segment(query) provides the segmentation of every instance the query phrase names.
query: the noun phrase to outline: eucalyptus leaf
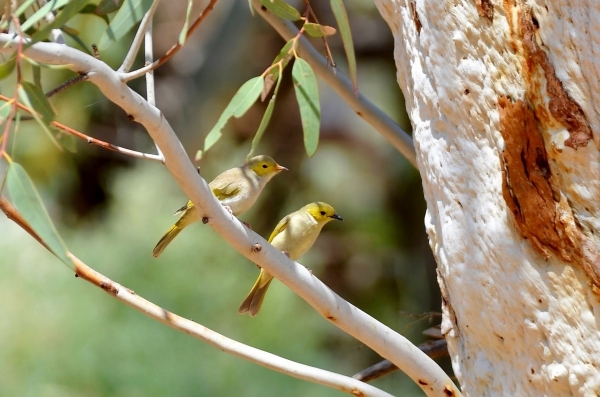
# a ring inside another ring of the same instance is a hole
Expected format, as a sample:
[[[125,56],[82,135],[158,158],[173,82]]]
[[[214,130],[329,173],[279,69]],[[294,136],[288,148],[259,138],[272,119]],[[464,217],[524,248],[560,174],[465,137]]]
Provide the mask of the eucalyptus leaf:
[[[43,20],[48,13],[53,12],[63,7],[69,3],[69,0],[53,0],[55,1],[50,1],[40,8],[21,25],[21,31],[27,31],[40,21]],[[25,11],[28,7],[23,7],[26,3],[29,7],[33,2],[27,2],[17,9],[17,15]]]
[[[140,22],[144,15],[149,10],[154,0],[125,0],[106,30],[101,37],[98,44],[99,51],[105,50],[111,45],[126,35],[136,24]]]
[[[332,27],[324,25],[313,23],[306,23],[302,26],[307,34],[313,37],[322,37],[334,35],[336,33],[336,29]]]
[[[271,12],[275,15],[283,19],[294,21],[302,19],[300,12],[282,0],[261,0],[261,4],[265,7]]]
[[[0,64],[0,80],[1,80],[9,76],[14,69],[16,64],[15,57],[11,57],[11,58],[4,62],[5,63]]]
[[[64,243],[53,224],[36,189],[24,168],[17,163],[11,162],[8,169],[7,175],[6,186],[14,204],[21,214],[46,245],[51,252],[64,263],[73,269],[73,264],[69,259],[67,255],[67,249]]]
[[[311,157],[315,154],[318,144],[319,138],[320,116],[320,104],[316,77],[312,69],[308,63],[301,58],[297,58],[292,69],[292,76],[294,84],[294,88],[299,107],[304,137],[304,145],[308,156]]]
[[[22,82],[18,89],[19,97],[20,101],[34,111],[31,114],[49,138],[52,143],[59,149],[62,149],[54,137],[54,134],[50,131],[49,124],[54,117],[54,111],[40,88],[28,82]],[[49,105],[50,109],[46,109]],[[50,120],[47,123],[46,120]]]
[[[228,121],[232,116],[238,118],[244,115],[256,101],[260,95],[264,86],[264,80],[263,76],[258,76],[249,80],[242,85],[220,116],[216,124],[206,136],[203,151],[205,152],[217,142],[222,135],[222,130]]]
[[[353,41],[346,9],[342,0],[330,0],[331,7],[339,29],[347,59],[350,77],[355,91],[357,91],[357,69]]]
[[[191,14],[193,4],[193,0],[188,0],[188,4],[186,14],[185,22],[179,36],[179,43],[180,45],[184,45],[187,37],[187,34],[189,26],[189,21]]]
[[[37,32],[32,36],[32,41],[38,41],[46,39],[51,30],[56,28],[60,28],[74,17],[90,0],[72,0],[55,16],[53,21]]]

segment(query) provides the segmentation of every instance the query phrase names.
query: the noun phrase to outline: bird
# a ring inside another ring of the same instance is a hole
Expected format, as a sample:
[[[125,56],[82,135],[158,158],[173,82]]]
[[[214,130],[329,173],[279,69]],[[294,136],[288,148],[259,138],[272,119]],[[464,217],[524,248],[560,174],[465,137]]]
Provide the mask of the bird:
[[[282,219],[277,225],[269,238],[268,242],[281,251],[293,260],[295,260],[305,254],[312,246],[316,240],[323,226],[332,220],[343,220],[341,216],[337,214],[334,208],[329,204],[322,202],[314,202],[308,204],[296,211],[289,214]],[[268,288],[274,277],[265,270],[261,268],[258,278],[247,296],[242,303],[237,312],[243,314],[247,312],[251,316],[258,314]]]
[[[223,172],[209,183],[209,187],[218,200],[235,216],[242,214],[250,208],[255,202],[265,186],[279,172],[289,170],[280,165],[271,157],[264,155],[260,155],[251,158],[242,165]],[[185,205],[174,213],[181,214],[179,218],[175,223],[163,236],[158,242],[152,252],[153,258],[158,258],[170,242],[187,226],[201,219],[199,212],[189,200]]]

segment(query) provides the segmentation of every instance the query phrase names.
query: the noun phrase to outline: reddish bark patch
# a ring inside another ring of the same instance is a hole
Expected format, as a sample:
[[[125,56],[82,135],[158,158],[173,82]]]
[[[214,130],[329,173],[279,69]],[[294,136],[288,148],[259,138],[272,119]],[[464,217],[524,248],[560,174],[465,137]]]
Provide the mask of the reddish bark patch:
[[[564,144],[576,150],[579,146],[587,146],[588,141],[592,139],[593,134],[588,122],[580,106],[566,92],[560,80],[556,77],[554,68],[548,59],[547,55],[540,47],[536,39],[536,32],[539,27],[537,20],[532,15],[530,9],[525,9],[521,14],[519,22],[526,62],[526,66],[529,72],[529,86],[528,95],[538,96],[532,103],[543,103],[539,91],[540,83],[534,82],[538,66],[543,70],[546,81],[546,93],[550,99],[548,106],[550,114],[568,130],[570,137],[565,140]],[[530,89],[534,87],[539,89]]]
[[[478,15],[487,19],[491,22],[493,21],[494,11],[493,6],[494,8],[494,6],[491,0],[475,0],[478,12]]]
[[[414,24],[418,34],[420,35],[421,29],[422,29],[422,25],[417,12],[416,7],[414,2],[410,2],[410,7],[413,19]]]
[[[520,234],[529,241],[534,249],[546,258],[554,254],[564,261],[580,264],[596,287],[600,287],[600,256],[588,239],[577,227],[567,203],[555,190],[552,185],[552,176],[542,136],[539,129],[540,123],[532,109],[524,102],[520,100],[513,103],[506,97],[500,97],[498,101],[500,120],[500,131],[504,139],[505,147],[502,154],[503,170],[503,196],[514,218],[516,227]]]

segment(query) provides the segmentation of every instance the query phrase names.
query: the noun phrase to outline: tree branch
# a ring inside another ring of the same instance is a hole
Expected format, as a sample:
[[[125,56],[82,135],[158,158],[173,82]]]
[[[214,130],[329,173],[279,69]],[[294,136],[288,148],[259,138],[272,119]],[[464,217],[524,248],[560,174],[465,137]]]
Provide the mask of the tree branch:
[[[152,20],[156,10],[161,0],[154,0],[150,8],[146,13],[143,18],[139,26],[135,36],[129,49],[127,54],[124,59],[122,64],[118,70],[120,72],[124,73],[129,71],[141,46],[142,42],[145,38],[149,26],[151,26]]]
[[[341,298],[325,285],[306,268],[296,263],[272,246],[260,236],[247,228],[221,205],[212,193],[207,183],[199,176],[174,131],[158,109],[150,105],[138,94],[127,86],[121,79],[122,74],[117,73],[104,63],[78,50],[57,44],[40,42],[29,46],[26,51],[27,55],[38,62],[65,65],[79,73],[88,73],[90,82],[96,85],[106,97],[124,110],[134,120],[143,125],[162,151],[166,166],[186,195],[197,208],[201,217],[206,217],[209,225],[227,241],[236,250],[250,260],[268,271],[305,300],[324,317],[395,364],[416,382],[428,396],[439,396],[446,392],[460,397],[460,392],[449,377],[439,366],[405,338]],[[0,52],[11,52],[20,42],[28,40],[6,34],[0,34]],[[260,244],[261,250],[252,249]]]
[[[377,397],[392,397],[391,395],[379,389],[355,379],[328,371],[295,362],[241,343],[226,337],[195,322],[168,311],[145,299],[96,271],[88,266],[68,251],[67,255],[74,265],[76,277],[79,277],[100,288],[116,299],[151,318],[182,332],[208,343],[222,351],[244,359],[270,369],[301,379],[326,386],[352,394]],[[49,248],[18,211],[4,196],[0,194],[0,208],[7,217],[22,228],[50,252]]]
[[[183,47],[179,42],[170,48],[161,58],[141,68],[129,73],[122,74],[122,81],[128,81],[140,77],[152,70],[154,70],[166,62],[178,52]],[[212,10],[213,10],[214,6],[218,0],[211,0],[199,16],[190,27],[186,35],[186,39],[189,38],[205,19]]]
[[[340,71],[329,66],[327,60],[321,56],[305,37],[301,37],[298,44],[297,51],[301,58],[308,62],[318,76],[322,79],[361,117],[381,134],[385,138],[417,169],[416,154],[412,138],[385,113],[359,92],[355,93],[351,81]],[[252,4],[257,13],[275,29],[285,41],[298,35],[298,30],[292,22],[283,20],[272,14],[267,10],[263,10],[260,0],[252,0]]]
[[[136,158],[145,159],[160,162],[164,162],[163,156],[140,152],[128,149],[91,137],[56,121],[52,121],[51,124],[61,130],[81,139],[85,140],[89,144],[93,144],[100,147]],[[35,111],[22,104],[17,102],[15,106],[29,113],[33,113]],[[5,96],[0,94],[0,100],[11,102],[13,100]]]

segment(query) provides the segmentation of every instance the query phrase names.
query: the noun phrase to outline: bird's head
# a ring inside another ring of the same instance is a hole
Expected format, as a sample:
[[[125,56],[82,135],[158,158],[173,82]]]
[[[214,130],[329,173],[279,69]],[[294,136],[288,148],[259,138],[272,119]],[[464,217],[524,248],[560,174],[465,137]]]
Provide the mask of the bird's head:
[[[342,221],[342,217],[336,213],[335,209],[330,205],[326,203],[322,202],[315,202],[309,204],[305,206],[306,211],[319,223],[326,223],[334,219]]]
[[[261,177],[269,176],[273,176],[278,173],[282,171],[287,170],[287,168],[279,165],[274,159],[265,155],[261,155],[250,158],[245,165],[250,168],[254,173]]]

